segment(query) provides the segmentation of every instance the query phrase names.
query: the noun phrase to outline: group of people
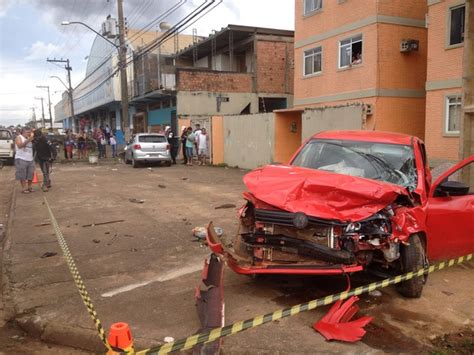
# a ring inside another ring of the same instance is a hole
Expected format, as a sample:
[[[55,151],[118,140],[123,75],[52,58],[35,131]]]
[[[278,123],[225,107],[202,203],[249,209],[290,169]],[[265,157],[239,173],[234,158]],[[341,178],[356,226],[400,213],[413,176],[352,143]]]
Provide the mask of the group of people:
[[[209,137],[205,128],[201,128],[199,124],[196,124],[195,130],[193,131],[192,127],[183,127],[181,137],[182,148],[183,158],[183,164],[190,166],[194,165],[193,164],[193,160],[195,155],[197,156],[199,165],[206,165],[206,160],[208,156],[209,146]]]
[[[57,153],[55,146],[48,141],[43,133],[39,130],[32,131],[30,127],[24,127],[15,139],[15,145],[16,151],[15,158],[16,178],[21,184],[23,194],[34,192],[32,186],[35,169],[35,160],[38,162],[43,176],[42,190],[46,192],[51,188],[51,182],[50,175],[52,167],[52,163],[56,157]]]
[[[101,127],[94,129],[94,131],[88,133],[82,128],[78,134],[73,134],[71,130],[66,130],[66,137],[64,143],[65,159],[72,160],[74,148],[76,148],[78,159],[88,159],[89,151],[95,146],[97,146],[99,158],[106,158],[107,154],[107,145],[111,145],[112,157],[117,157],[117,140],[115,135],[108,125],[105,127]]]

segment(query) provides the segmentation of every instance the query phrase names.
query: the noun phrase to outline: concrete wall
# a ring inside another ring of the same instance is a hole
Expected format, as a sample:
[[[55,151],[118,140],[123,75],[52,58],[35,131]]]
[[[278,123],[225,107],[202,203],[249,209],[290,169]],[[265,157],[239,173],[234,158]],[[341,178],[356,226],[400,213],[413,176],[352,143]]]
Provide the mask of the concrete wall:
[[[359,104],[351,105],[335,107],[325,107],[310,109],[308,109],[302,113],[302,139],[303,141],[318,132],[328,130],[340,130],[361,129],[363,128],[364,118],[363,106]]]
[[[180,115],[189,116],[209,115],[207,116],[218,115],[238,114],[250,103],[251,105],[251,113],[258,112],[258,95],[251,93],[243,93],[221,92],[195,91],[191,92],[187,91],[179,91],[177,95],[177,110]],[[230,99],[226,102],[219,98],[227,98]],[[219,99],[220,101],[220,108],[219,105]]]
[[[224,162],[230,166],[236,166],[246,169],[252,169],[273,162],[275,122],[275,115],[272,113],[264,113],[266,114],[245,115],[227,116],[223,117],[224,155]]]

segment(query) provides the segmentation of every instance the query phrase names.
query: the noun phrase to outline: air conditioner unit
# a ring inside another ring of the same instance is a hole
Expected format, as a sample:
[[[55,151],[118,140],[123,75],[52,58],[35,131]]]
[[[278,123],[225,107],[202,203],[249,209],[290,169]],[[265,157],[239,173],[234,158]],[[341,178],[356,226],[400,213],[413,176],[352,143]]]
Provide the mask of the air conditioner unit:
[[[365,113],[367,116],[372,115],[373,115],[373,109],[374,109],[372,104],[365,104]]]
[[[419,42],[418,40],[410,39],[402,39],[400,43],[400,52],[405,52],[418,51],[419,47]]]

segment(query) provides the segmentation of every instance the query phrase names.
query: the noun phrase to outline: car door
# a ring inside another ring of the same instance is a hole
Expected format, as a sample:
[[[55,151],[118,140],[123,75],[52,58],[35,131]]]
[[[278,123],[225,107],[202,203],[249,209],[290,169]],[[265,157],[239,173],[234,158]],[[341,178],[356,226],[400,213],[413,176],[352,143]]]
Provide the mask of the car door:
[[[427,217],[426,221],[428,238],[428,255],[431,260],[445,259],[460,256],[474,252],[474,156],[471,156],[447,171],[437,179],[431,188],[428,200],[427,209]],[[469,190],[461,191],[461,190],[449,192],[449,185],[455,185],[459,188],[464,187]]]

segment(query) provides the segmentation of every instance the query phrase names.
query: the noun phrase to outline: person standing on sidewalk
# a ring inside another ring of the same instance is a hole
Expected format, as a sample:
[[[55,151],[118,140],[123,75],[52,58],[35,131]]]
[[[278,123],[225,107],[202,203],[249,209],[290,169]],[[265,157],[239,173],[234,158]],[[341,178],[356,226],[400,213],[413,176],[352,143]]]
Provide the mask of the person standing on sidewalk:
[[[43,176],[42,191],[47,192],[51,188],[50,171],[51,171],[52,163],[56,156],[55,148],[50,144],[40,130],[36,130],[34,136],[34,146],[35,156],[39,163]]]
[[[186,127],[184,125],[182,128],[182,132],[180,137],[182,149],[183,159],[183,164],[186,165],[187,165],[188,162],[187,157],[187,153],[186,144],[188,132]]]
[[[196,137],[192,130],[192,127],[188,127],[187,131],[186,144],[186,149],[187,165],[192,167],[193,163],[193,150],[195,146],[196,142]]]
[[[117,144],[115,136],[111,133],[110,132],[109,140],[112,151],[112,158],[115,158],[117,156],[116,151],[116,146]]]
[[[209,142],[207,133],[205,128],[202,128],[200,135],[197,138],[198,153],[199,165],[206,165],[206,158],[208,155]]]
[[[22,189],[22,193],[27,193],[34,192],[32,187],[32,183],[35,167],[33,156],[33,146],[32,142],[34,138],[30,127],[25,127],[21,130],[21,134],[16,137],[15,142],[16,153],[15,154],[16,180],[20,181]]]

